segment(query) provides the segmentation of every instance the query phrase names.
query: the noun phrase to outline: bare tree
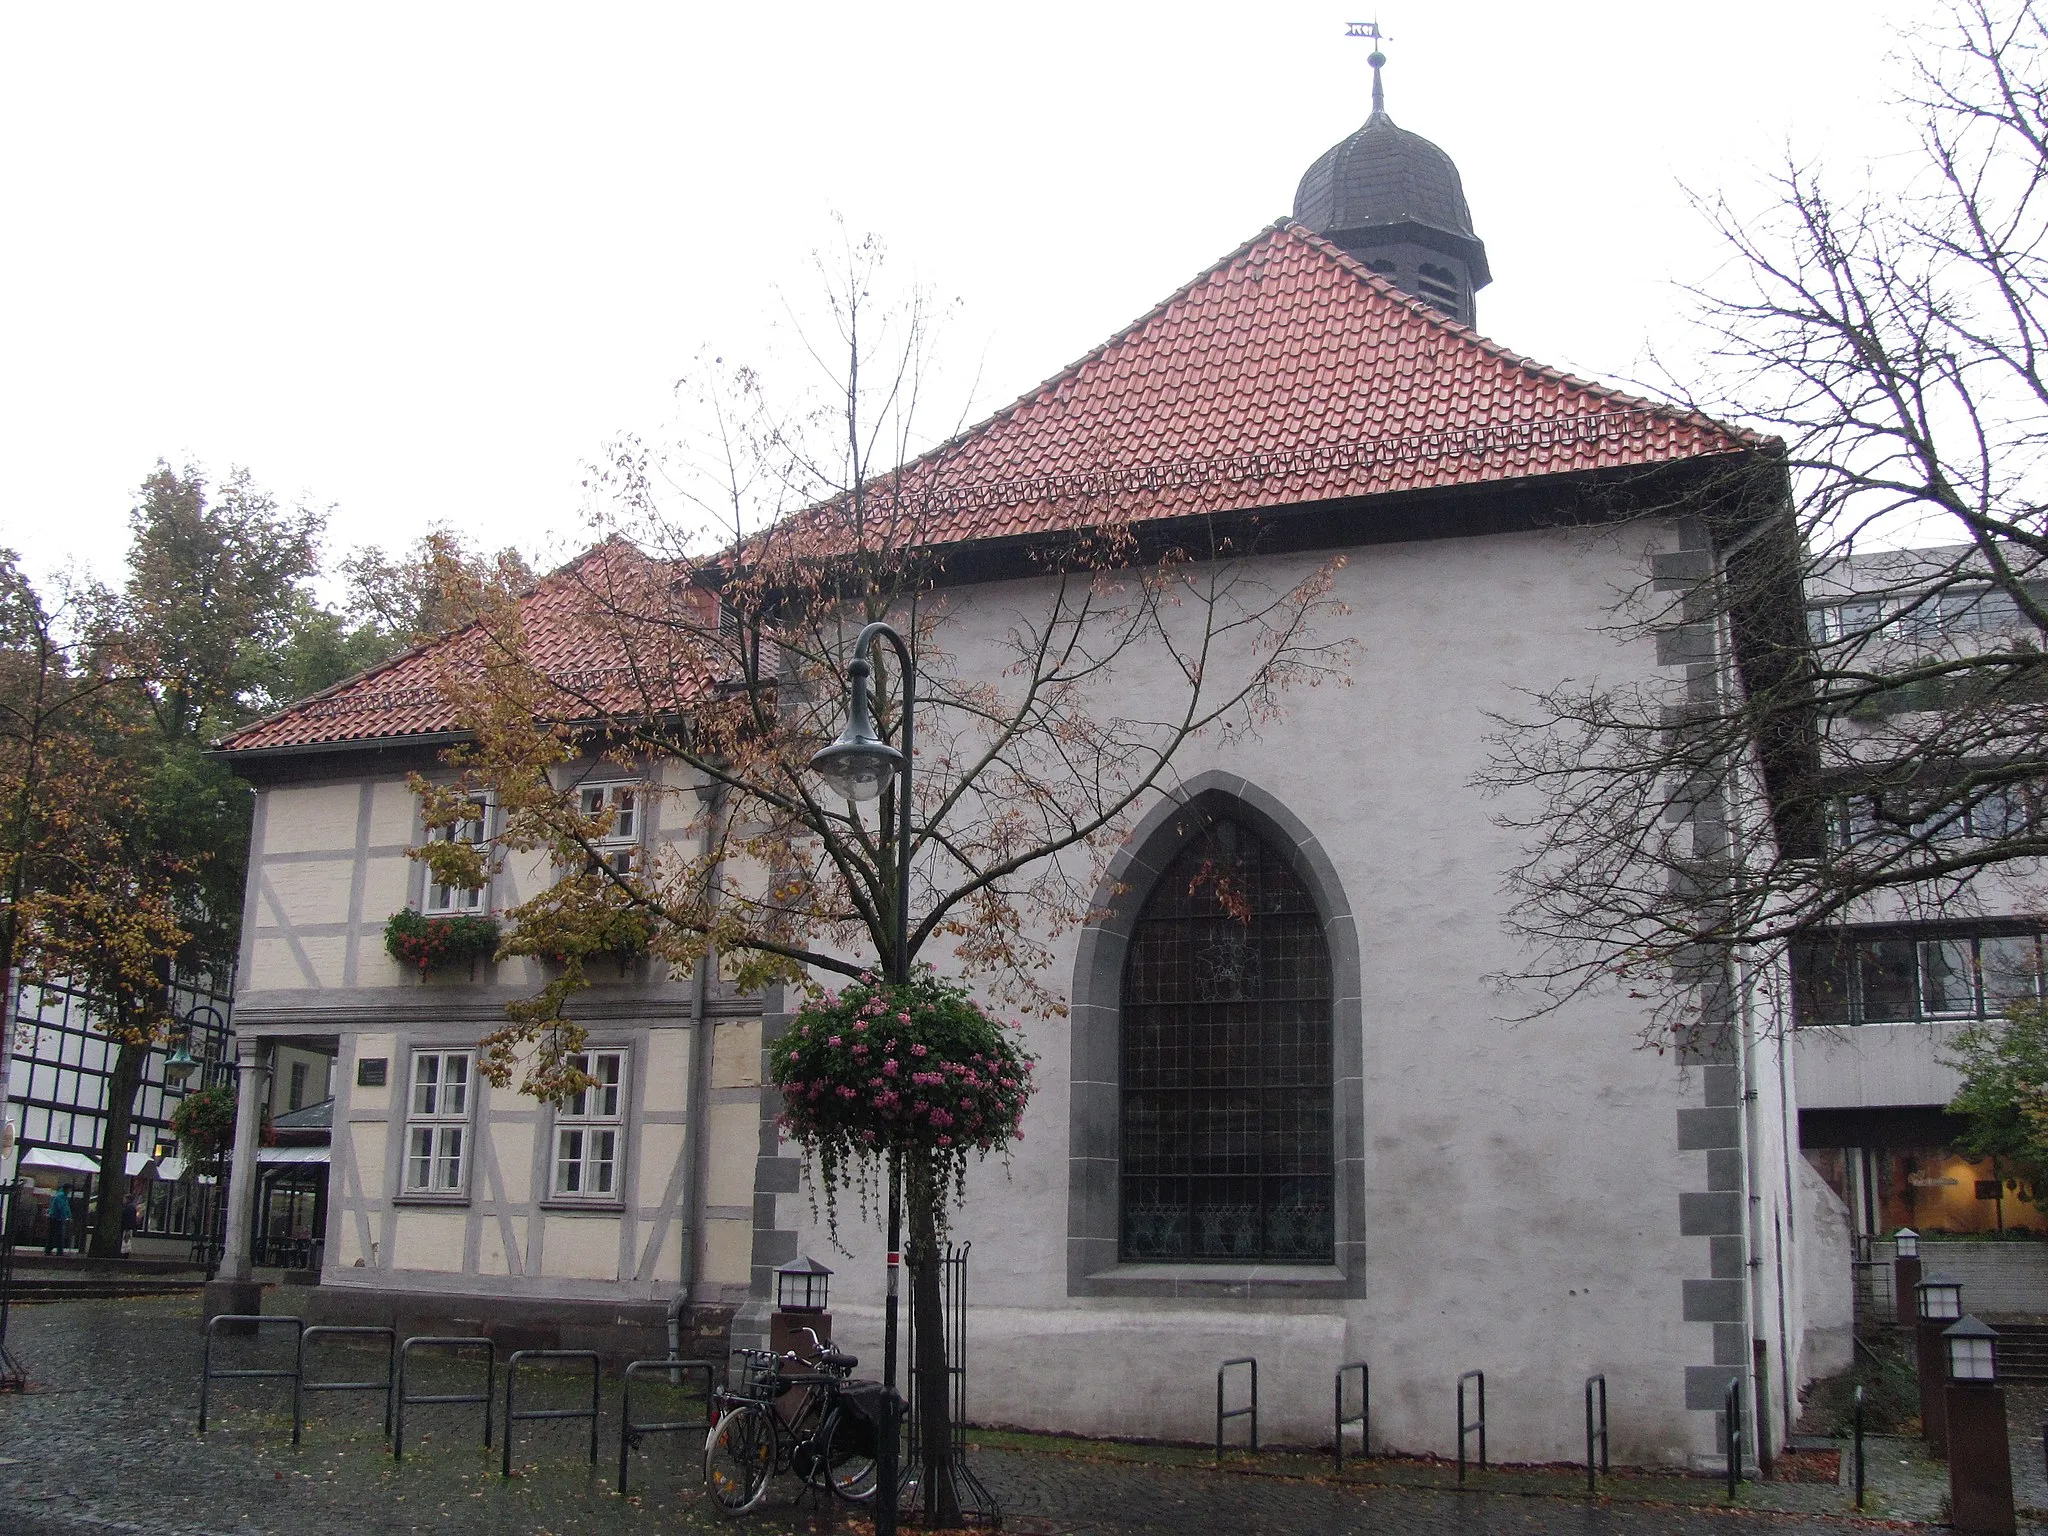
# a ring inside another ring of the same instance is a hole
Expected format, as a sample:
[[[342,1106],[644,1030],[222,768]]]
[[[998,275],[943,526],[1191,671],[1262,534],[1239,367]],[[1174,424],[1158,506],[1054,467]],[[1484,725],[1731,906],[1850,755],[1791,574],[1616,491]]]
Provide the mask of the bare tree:
[[[1688,633],[1725,659],[1657,684],[1559,686],[1499,727],[1487,786],[1512,793],[1502,820],[1529,835],[1529,855],[1511,876],[1541,1007],[1617,981],[1664,1004],[1655,1029],[1681,1020],[1700,994],[1667,983],[1709,977],[1737,946],[1762,954],[1872,915],[1956,915],[2018,900],[2048,844],[2048,522],[2042,457],[2048,419],[2048,24],[2035,0],[1957,0],[1940,26],[1909,37],[1911,79],[1901,107],[1918,127],[1918,156],[1875,163],[1861,189],[1795,164],[1781,173],[1763,217],[1744,217],[1723,199],[1704,202],[1733,255],[1723,284],[1698,295],[1719,377],[1714,397],[1684,403],[1779,439],[1783,472],[1751,471],[1689,507],[1652,506],[1654,516],[1694,515],[1714,548],[1666,557],[1613,615],[1621,634]]]
[[[1333,566],[1264,565],[1218,532],[1161,544],[1108,498],[1083,503],[994,566],[979,563],[1005,491],[961,465],[961,434],[927,449],[916,435],[929,375],[933,315],[919,295],[893,307],[877,302],[879,251],[862,243],[832,275],[830,342],[806,350],[825,378],[824,399],[787,407],[745,369],[714,375],[698,395],[702,435],[666,453],[625,443],[597,479],[638,543],[615,537],[526,596],[483,582],[469,594],[475,624],[443,650],[442,685],[475,742],[450,756],[466,771],[455,785],[421,785],[429,825],[454,825],[480,788],[505,811],[495,848],[438,840],[416,851],[443,881],[476,886],[503,849],[547,852],[562,878],[511,914],[504,952],[546,955],[560,968],[486,1043],[483,1072],[547,1098],[581,1086],[573,1008],[588,956],[640,941],[678,968],[712,953],[744,988],[890,969],[898,940],[894,785],[872,818],[827,794],[808,763],[844,724],[849,648],[864,623],[890,620],[915,652],[916,742],[906,962],[940,943],[986,996],[1050,1015],[1063,1003],[1041,979],[1054,937],[1085,920],[1108,857],[1138,809],[1175,787],[1175,760],[1196,739],[1257,730],[1292,688],[1342,677],[1346,643],[1323,636]],[[690,854],[636,862],[606,853],[625,806],[582,789],[623,767],[649,775],[647,793],[675,797],[701,836]],[[940,1341],[938,1254],[947,1191],[909,1169],[913,1314],[920,1339]],[[904,678],[880,656],[873,697],[879,729],[901,735]],[[949,1446],[942,1358],[920,1396],[924,1445]],[[931,1508],[949,1512],[951,1479],[935,1466]],[[685,769],[695,788],[653,783],[654,765]],[[700,552],[705,513],[722,529],[713,551]],[[678,518],[665,500],[678,493],[698,516]]]

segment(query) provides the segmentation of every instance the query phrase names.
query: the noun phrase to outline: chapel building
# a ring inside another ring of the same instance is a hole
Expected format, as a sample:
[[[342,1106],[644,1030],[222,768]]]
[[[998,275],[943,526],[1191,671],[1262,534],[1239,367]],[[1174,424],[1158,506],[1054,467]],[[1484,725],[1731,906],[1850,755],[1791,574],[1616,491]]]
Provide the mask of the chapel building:
[[[971,1418],[1089,1433],[1205,1439],[1218,1361],[1259,1357],[1264,1437],[1309,1444],[1327,1438],[1333,1370],[1369,1360],[1375,1446],[1450,1455],[1457,1375],[1484,1369],[1496,1460],[1576,1457],[1582,1382],[1606,1374],[1618,1461],[1711,1459],[1731,1380],[1769,1445],[1783,1444],[1807,1373],[1803,1315],[1821,1275],[1802,1238],[1829,1195],[1802,1158],[1770,988],[1741,983],[1708,999],[1709,1029],[1677,1051],[1641,1048],[1648,1006],[1617,991],[1517,1024],[1493,979],[1523,964],[1502,885],[1521,843],[1478,787],[1495,718],[1569,679],[1739,687],[1740,659],[1681,610],[1657,637],[1620,641],[1608,624],[1615,592],[1652,582],[1673,595],[1711,574],[1723,543],[1789,515],[1779,447],[1739,430],[1548,369],[1477,332],[1473,297],[1492,277],[1450,157],[1386,115],[1376,56],[1373,114],[1302,176],[1291,216],[1261,230],[1084,357],[945,446],[942,470],[963,492],[930,537],[949,553],[947,647],[969,667],[1032,589],[1034,542],[1068,534],[1101,508],[1164,537],[1223,529],[1276,584],[1328,563],[1354,657],[1349,684],[1301,691],[1255,733],[1196,740],[1115,853],[1084,924],[1043,937],[1066,1016],[1026,1022],[1044,1079],[1014,1156],[973,1168],[953,1236],[973,1246]],[[831,1263],[837,1336],[871,1364],[880,1353],[882,1240],[849,1216],[832,1247],[764,1086],[763,1050],[794,1002],[638,961],[586,993],[594,1091],[553,1106],[478,1081],[476,1043],[542,975],[523,958],[418,973],[386,952],[387,919],[503,910],[553,878],[543,861],[507,861],[481,893],[438,888],[406,851],[427,836],[405,775],[452,776],[441,754],[462,737],[428,645],[235,733],[220,748],[258,792],[236,1027],[250,1066],[281,1045],[333,1053],[332,1165],[318,1306],[327,1317],[659,1354],[671,1318],[687,1355],[762,1336],[775,1267],[806,1254]],[[659,761],[633,771],[592,759],[572,770],[612,807],[620,847],[689,848],[690,775]],[[633,551],[607,544],[538,583],[523,611],[537,653],[568,670],[598,662],[578,597]],[[1227,944],[1190,868],[1225,861],[1257,894]],[[1140,713],[1155,683],[1135,668],[1105,703]]]

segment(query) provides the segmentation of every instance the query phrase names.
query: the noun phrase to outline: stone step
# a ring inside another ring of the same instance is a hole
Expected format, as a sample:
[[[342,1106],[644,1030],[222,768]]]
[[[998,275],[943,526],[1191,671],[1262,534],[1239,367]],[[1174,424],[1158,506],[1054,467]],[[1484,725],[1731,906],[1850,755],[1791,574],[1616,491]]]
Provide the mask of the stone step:
[[[203,1278],[113,1277],[92,1276],[71,1280],[17,1280],[9,1290],[10,1304],[30,1304],[74,1300],[89,1300],[195,1294],[204,1286]]]

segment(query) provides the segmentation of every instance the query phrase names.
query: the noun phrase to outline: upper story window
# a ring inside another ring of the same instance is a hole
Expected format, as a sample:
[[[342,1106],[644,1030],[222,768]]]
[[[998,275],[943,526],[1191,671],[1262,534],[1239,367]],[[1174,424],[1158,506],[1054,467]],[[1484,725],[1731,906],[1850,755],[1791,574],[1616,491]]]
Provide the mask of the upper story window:
[[[583,817],[594,818],[609,812],[612,820],[608,832],[594,842],[594,857],[620,875],[630,873],[637,863],[641,837],[642,786],[635,782],[583,786],[579,792],[579,805]]]
[[[614,1201],[619,1197],[619,1155],[623,1129],[625,1052],[616,1050],[596,1050],[572,1057],[572,1064],[595,1080],[594,1085],[562,1102],[557,1108],[552,1192],[556,1198]]]
[[[2039,786],[2016,783],[1991,786],[1971,796],[1945,796],[1932,789],[1913,795],[1903,791],[1841,797],[1831,804],[1828,825],[1830,847],[1836,852],[1873,849],[1910,840],[1931,842],[2006,839],[2040,828],[2044,819]]]
[[[1322,923],[1312,898],[1287,863],[1248,826],[1225,819],[1194,840],[1159,879],[1134,927],[1126,962],[1121,1011],[1121,1257],[1127,1261],[1331,1263],[1335,1257],[1331,963]]]
[[[409,1194],[460,1195],[466,1188],[472,1093],[472,1054],[467,1051],[422,1051],[413,1052],[407,1113],[404,1191]]]
[[[1931,936],[1910,929],[1846,930],[1830,937],[1796,943],[1791,951],[1795,1020],[1798,1025],[1880,1024],[1997,1017],[2012,1003],[2042,996],[2042,939],[2037,933],[1948,933]]]
[[[445,884],[436,880],[429,872],[423,910],[429,914],[476,913],[488,910],[488,881],[475,888]],[[479,796],[470,801],[470,814],[449,826],[427,829],[427,841],[464,843],[476,848],[480,854],[488,855],[490,804],[487,798]]]

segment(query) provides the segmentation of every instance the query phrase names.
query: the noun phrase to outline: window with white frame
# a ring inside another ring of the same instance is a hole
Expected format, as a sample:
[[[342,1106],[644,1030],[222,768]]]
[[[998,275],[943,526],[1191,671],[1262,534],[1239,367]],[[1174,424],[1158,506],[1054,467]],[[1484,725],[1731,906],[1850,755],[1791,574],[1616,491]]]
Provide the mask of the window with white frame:
[[[469,1051],[414,1051],[408,1105],[404,1191],[409,1194],[458,1195],[465,1191],[471,1114],[472,1056]]]
[[[488,906],[488,882],[475,888],[440,883],[429,872],[423,911],[429,914],[460,914],[484,912]],[[480,854],[488,856],[489,801],[481,796],[470,800],[470,814],[448,826],[427,829],[427,841],[462,843],[476,848]]]
[[[595,857],[616,873],[627,874],[635,867],[640,840],[642,795],[639,783],[628,782],[583,786],[579,795],[581,813],[588,818],[595,818],[609,812],[612,821],[607,834],[594,841]]]
[[[559,1199],[617,1200],[619,1185],[618,1156],[623,1127],[624,1051],[594,1050],[571,1057],[572,1065],[594,1080],[591,1086],[563,1101],[556,1110],[555,1152],[552,1194]]]

